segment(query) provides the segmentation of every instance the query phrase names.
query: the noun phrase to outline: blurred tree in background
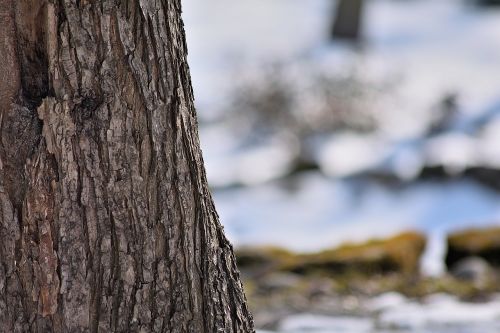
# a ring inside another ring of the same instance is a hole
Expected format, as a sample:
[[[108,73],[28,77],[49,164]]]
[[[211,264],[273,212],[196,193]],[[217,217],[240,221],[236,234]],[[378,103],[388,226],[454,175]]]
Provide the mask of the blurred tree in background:
[[[361,38],[364,1],[362,0],[340,0],[338,3],[332,29],[332,38],[340,38],[354,40],[358,40]]]

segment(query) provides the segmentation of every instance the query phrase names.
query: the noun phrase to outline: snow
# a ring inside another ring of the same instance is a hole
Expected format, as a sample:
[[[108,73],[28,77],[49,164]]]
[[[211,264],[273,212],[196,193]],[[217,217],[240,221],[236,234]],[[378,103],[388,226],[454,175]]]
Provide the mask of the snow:
[[[419,116],[425,115],[424,111],[446,93],[457,92],[460,96],[465,112],[469,113],[484,109],[498,98],[498,91],[500,68],[500,46],[492,41],[499,40],[499,11],[479,12],[453,0],[443,0],[438,2],[430,0],[408,2],[380,1],[371,1],[367,24],[368,40],[370,44],[369,63],[381,69],[377,71],[385,74],[393,72],[395,67],[400,69],[403,77],[398,87],[399,95],[403,103],[401,111],[411,114],[406,121],[414,123],[414,131],[418,131],[418,127],[423,123]]]
[[[447,294],[436,294],[428,297],[420,302],[414,301],[394,292],[390,292],[371,299],[367,300],[369,314],[363,317],[337,316],[329,316],[306,313],[293,314],[280,321],[277,333],[362,333],[366,332],[375,333],[385,333],[389,332],[400,333],[407,332],[420,333],[490,333],[497,332],[500,328],[500,297],[493,298],[491,301],[483,303],[474,303],[462,302],[455,297]],[[269,331],[256,331],[262,333],[273,333]]]
[[[492,167],[500,167],[500,149],[498,149],[498,142],[500,142],[500,117],[497,117],[484,126],[483,130],[480,134],[480,140],[481,144],[477,146],[480,156],[480,162],[485,165]]]
[[[214,195],[221,219],[231,240],[236,244],[275,244],[303,251],[312,251],[350,241],[360,241],[375,237],[384,237],[411,228],[429,233],[429,243],[422,263],[425,273],[437,274],[443,271],[444,240],[449,231],[472,226],[500,224],[500,195],[475,183],[459,179],[447,182],[416,181],[416,177],[425,166],[442,166],[452,174],[471,166],[500,167],[500,93],[500,42],[500,13],[498,9],[480,10],[455,0],[430,0],[408,1],[376,0],[367,2],[365,46],[360,50],[342,42],[328,43],[327,35],[334,3],[329,0],[184,0],[184,17],[190,53],[189,59],[200,118],[213,121],[226,109],[228,98],[235,86],[260,76],[271,63],[282,65],[287,80],[301,96],[300,107],[313,110],[317,102],[314,93],[306,89],[299,78],[310,78],[310,73],[319,72],[338,77],[362,73],[363,82],[379,88],[389,86],[389,93],[372,105],[381,124],[380,130],[372,134],[335,133],[316,143],[315,152],[321,172],[304,174],[288,181],[279,181],[288,171],[297,149],[288,138],[278,136],[254,145],[247,145],[244,136],[247,130],[229,129],[225,123],[212,123],[202,126],[200,133],[209,182],[217,188],[238,184],[246,187],[216,191]],[[458,111],[443,132],[429,137],[426,133],[439,101],[449,94],[457,94]],[[364,173],[391,174],[402,180],[399,186],[385,185],[369,179]]]
[[[325,174],[338,177],[343,177],[348,176],[371,169],[380,163],[385,155],[387,147],[378,138],[371,136],[362,136],[349,133],[345,133],[332,136],[324,145],[319,154],[319,162],[321,169]]]
[[[409,328],[416,329],[424,327],[440,327],[445,326],[462,327],[465,325],[483,325],[489,323],[489,327],[493,327],[500,328],[500,302],[494,301],[483,303],[467,303],[458,301],[454,296],[443,294],[429,296],[423,303],[411,302],[404,304],[400,304],[383,312],[380,316],[379,323],[382,327],[393,328]]]
[[[410,180],[415,178],[421,171],[425,164],[425,159],[423,150],[421,148],[423,140],[402,140],[392,145],[392,151],[390,151],[380,165],[376,166],[373,170],[395,174],[399,178],[403,180]]]
[[[413,179],[424,165],[444,164],[451,172],[473,165],[500,166],[500,154],[496,148],[499,131],[493,128],[476,137],[470,137],[472,129],[481,131],[478,120],[491,106],[493,114],[499,113],[500,59],[500,44],[493,42],[500,39],[500,10],[479,11],[454,0],[393,1],[389,0],[369,1],[366,13],[366,45],[362,53],[343,43],[327,43],[327,35],[334,4],[329,0],[216,0],[208,2],[201,0],[184,0],[184,16],[189,48],[189,59],[197,103],[201,118],[210,119],[225,110],[224,105],[236,84],[262,74],[265,67],[273,63],[282,64],[289,82],[297,85],[312,72],[320,72],[340,76],[353,72],[363,74],[363,80],[379,88],[392,81],[393,90],[374,107],[383,127],[376,138],[359,136],[336,135],[327,143],[319,154],[319,163],[326,174],[333,176],[346,176],[382,165],[402,179]],[[209,181],[216,186],[244,183],[248,172],[248,184],[257,184],[280,177],[285,173],[293,152],[284,145],[240,151],[236,154],[220,154],[218,146],[242,141],[239,132],[215,136],[202,129],[201,136],[207,166]],[[427,124],[431,121],[436,103],[448,93],[457,93],[459,100],[460,114],[451,131],[424,143],[421,136]],[[303,109],[314,110],[315,92],[305,92],[302,86],[296,88],[304,94],[300,104]],[[405,140],[418,145],[400,147]]]
[[[500,42],[500,9],[479,10],[468,5],[467,1],[441,0],[396,1],[392,0],[367,0],[365,45],[360,50],[342,42],[328,43],[327,36],[334,3],[330,0],[183,0],[190,64],[198,110],[202,123],[200,134],[209,182],[217,188],[214,194],[216,205],[227,234],[235,245],[273,244],[299,251],[314,251],[343,243],[388,236],[411,228],[428,233],[428,245],[421,264],[425,273],[431,275],[442,274],[446,235],[451,231],[468,227],[500,225],[500,193],[460,178],[444,181],[425,181],[416,179],[424,167],[442,166],[450,173],[457,173],[471,166],[500,168]],[[386,92],[370,105],[380,121],[380,130],[371,134],[335,133],[315,141],[314,153],[321,171],[305,173],[288,180],[280,180],[288,171],[297,149],[288,137],[278,136],[248,146],[245,136],[248,130],[229,128],[227,124],[214,122],[228,110],[227,102],[234,88],[248,81],[257,82],[267,67],[279,64],[294,93],[301,95],[297,107],[313,113],[320,101],[308,84],[312,72],[335,76],[359,75],[364,83]],[[325,332],[495,333],[500,331],[500,297],[486,304],[463,303],[447,295],[436,296],[420,303],[409,300],[396,293],[389,293],[369,301],[366,306],[379,315],[377,322],[364,318],[318,316],[310,314],[297,314],[282,322],[280,333]],[[457,96],[458,110],[442,132],[429,136],[426,132],[443,97],[452,94]],[[399,185],[384,184],[366,176],[371,173],[394,175],[401,180]],[[245,187],[221,189],[237,183]]]
[[[209,172],[209,181],[212,186],[222,187],[236,184],[247,185],[252,185],[261,184],[280,177],[287,173],[291,162],[294,156],[292,152],[288,149],[287,143],[279,138],[270,142],[265,145],[255,146],[242,150],[238,147],[227,133],[216,133],[215,129],[211,134],[213,139],[221,143],[221,147],[218,147],[216,153],[205,155],[205,165]],[[203,143],[201,148],[205,151],[207,148]]]
[[[432,295],[420,302],[414,301],[394,292],[390,292],[366,301],[369,315],[361,317],[339,316],[329,316],[306,313],[295,314],[284,318],[280,323],[278,329],[278,333],[362,333],[366,332],[375,333],[386,333],[390,332],[399,333],[407,332],[422,333],[490,333],[497,332],[500,328],[500,296],[494,297],[491,301],[483,303],[471,303],[460,301],[456,297],[445,294],[438,294]],[[266,331],[257,331],[261,333],[273,333]]]
[[[215,193],[215,200],[227,233],[236,246],[252,244],[268,245],[272,244],[300,251],[313,251],[338,245],[346,241],[361,241],[376,237],[386,237],[405,230],[414,229],[426,232],[430,235],[427,249],[422,262],[424,271],[430,274],[437,274],[443,271],[442,259],[444,255],[444,240],[447,232],[473,225],[477,226],[496,224],[500,221],[500,194],[486,189],[472,182],[462,181],[444,183],[426,182],[399,188],[387,187],[374,182],[355,180],[332,180],[318,173],[312,172],[298,177],[294,180],[274,182],[252,187],[219,191]]]
[[[189,50],[188,60],[190,65],[197,104],[208,113],[217,112],[216,108],[223,102],[230,90],[243,72],[251,72],[268,59],[275,61],[284,61],[289,60],[314,47],[324,39],[325,21],[317,18],[328,15],[331,2],[323,0],[258,0],[242,0],[238,1],[222,0],[205,1],[201,0],[183,0],[183,13]],[[201,114],[208,117],[211,115]]]
[[[396,292],[388,292],[383,294],[382,294],[373,298],[369,300],[367,306],[371,311],[376,312],[390,308],[395,308],[407,302],[407,298],[401,294]]]
[[[500,44],[493,42],[500,39],[499,12],[492,10],[480,12],[453,0],[392,1],[388,0],[368,1],[365,26],[367,46],[362,53],[356,53],[347,45],[340,43],[329,45],[325,43],[334,5],[330,0],[241,0],[236,2],[229,0],[216,0],[208,2],[201,0],[184,0],[184,16],[189,48],[189,59],[197,100],[203,115],[215,109],[245,72],[252,72],[269,62],[291,64],[306,60],[329,72],[342,72],[354,65],[360,67],[366,77],[372,77],[374,82],[383,82],[392,77],[401,79],[391,105],[401,110],[388,118],[386,130],[406,136],[420,128],[427,109],[446,93],[455,91],[461,95],[465,110],[472,112],[483,109],[498,97],[500,66]]]
[[[476,166],[478,158],[477,155],[477,145],[475,139],[463,133],[448,133],[429,139],[426,143],[425,149],[426,155],[427,165],[445,165],[450,172],[451,173],[458,173],[466,169],[467,167]]]
[[[366,333],[371,332],[374,326],[372,321],[368,318],[354,317],[333,317],[310,314],[296,314],[298,315],[293,315],[286,318],[281,322],[279,328],[281,331],[292,332],[299,332],[324,333],[331,332],[356,333]]]

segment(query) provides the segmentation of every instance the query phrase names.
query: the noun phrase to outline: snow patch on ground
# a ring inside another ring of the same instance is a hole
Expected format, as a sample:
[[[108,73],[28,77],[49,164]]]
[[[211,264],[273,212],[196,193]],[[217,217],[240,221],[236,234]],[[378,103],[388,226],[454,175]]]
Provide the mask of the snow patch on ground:
[[[366,333],[371,332],[374,327],[374,324],[371,319],[358,317],[333,317],[310,314],[298,314],[285,318],[280,324],[279,330],[285,332],[309,332],[322,333],[331,332],[356,333]]]
[[[409,299],[398,293],[390,292],[366,301],[367,315],[362,317],[338,316],[329,316],[306,313],[294,314],[285,318],[280,322],[277,333],[385,333],[389,332],[398,333],[495,333],[500,329],[500,296],[494,297],[491,301],[483,303],[468,303],[459,300],[455,297],[447,294],[438,294],[432,295],[420,302]],[[257,331],[261,333],[273,333],[269,331]]]
[[[288,181],[273,182],[249,188],[231,189],[215,192],[215,199],[221,218],[229,237],[236,245],[277,245],[300,251],[313,251],[338,245],[347,241],[362,241],[375,237],[386,237],[411,228],[429,233],[429,243],[422,262],[424,271],[429,274],[437,274],[443,272],[444,240],[447,232],[473,225],[477,226],[496,224],[500,221],[500,194],[486,189],[472,182],[460,181],[445,183],[426,182],[398,188],[388,187],[365,180],[332,180],[318,173],[312,172]]]
[[[399,304],[384,311],[379,318],[379,325],[388,328],[408,328],[415,329],[429,327],[438,327],[447,326],[462,327],[465,325],[485,324],[490,323],[489,327],[495,327],[500,328],[500,301],[493,301],[485,303],[469,303],[461,302],[453,296],[442,294],[430,296],[421,303],[413,302],[408,302],[404,304]]]

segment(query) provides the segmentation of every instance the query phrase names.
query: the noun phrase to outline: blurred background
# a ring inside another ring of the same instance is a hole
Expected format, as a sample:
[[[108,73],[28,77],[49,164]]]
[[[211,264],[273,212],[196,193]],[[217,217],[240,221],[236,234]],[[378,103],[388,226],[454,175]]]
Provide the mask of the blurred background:
[[[500,167],[500,0],[183,0],[183,14],[188,42],[190,64],[200,124],[200,136],[209,181],[225,232],[236,248],[246,291],[260,332],[382,332],[487,333],[500,331]]]

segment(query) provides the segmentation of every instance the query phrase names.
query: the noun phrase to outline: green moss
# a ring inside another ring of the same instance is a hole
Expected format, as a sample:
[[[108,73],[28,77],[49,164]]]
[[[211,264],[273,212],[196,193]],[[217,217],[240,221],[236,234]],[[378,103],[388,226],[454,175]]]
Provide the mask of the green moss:
[[[269,247],[247,247],[236,249],[235,254],[239,269],[243,271],[252,271],[262,273],[267,273],[280,270],[283,266],[290,265],[297,261],[298,255],[282,248],[267,246]]]
[[[372,240],[365,243],[357,244],[346,244],[334,249],[330,249],[317,253],[304,255],[300,256],[285,269],[302,274],[319,274],[336,275],[340,274],[345,275],[360,273],[366,275],[386,274],[396,272],[406,275],[418,274],[419,268],[419,261],[425,247],[426,239],[424,235],[414,232],[407,232],[385,240]]]
[[[459,249],[466,250],[470,252],[478,252],[494,247],[500,247],[500,227],[492,227],[494,228],[476,229],[470,229],[454,233],[448,236],[448,242],[449,246]]]
[[[470,229],[454,233],[448,236],[447,242],[448,246],[446,258],[446,265],[451,268],[454,265],[461,260],[467,257],[474,256],[481,257],[494,267],[500,268],[500,227],[490,227],[492,228],[478,229]]]

